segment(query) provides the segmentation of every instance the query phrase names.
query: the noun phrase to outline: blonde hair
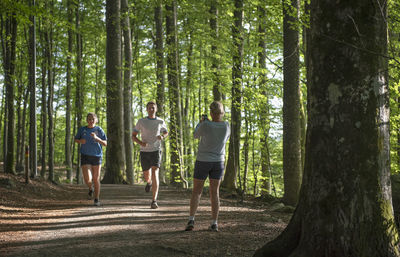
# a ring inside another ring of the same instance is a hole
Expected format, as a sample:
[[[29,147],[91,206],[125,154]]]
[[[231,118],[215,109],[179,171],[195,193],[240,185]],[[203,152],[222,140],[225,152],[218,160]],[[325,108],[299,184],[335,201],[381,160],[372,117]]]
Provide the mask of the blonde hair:
[[[222,103],[218,101],[215,101],[210,104],[210,109],[211,113],[215,115],[219,115],[223,116],[224,114],[224,107]]]

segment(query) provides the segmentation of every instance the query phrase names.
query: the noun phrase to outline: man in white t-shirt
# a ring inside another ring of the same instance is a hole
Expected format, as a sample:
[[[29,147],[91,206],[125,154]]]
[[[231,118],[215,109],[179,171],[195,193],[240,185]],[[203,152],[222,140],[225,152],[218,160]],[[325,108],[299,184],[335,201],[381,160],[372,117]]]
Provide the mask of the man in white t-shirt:
[[[148,116],[139,120],[133,130],[132,136],[132,140],[140,145],[140,157],[142,169],[144,174],[144,178],[147,183],[145,187],[145,191],[148,192],[152,189],[153,197],[151,205],[152,210],[158,208],[157,200],[159,187],[159,169],[161,165],[162,150],[161,145],[162,140],[167,137],[168,133],[166,125],[163,119],[156,117],[157,107],[156,103],[152,101],[147,103],[146,108]],[[137,136],[139,132],[141,135],[141,140]]]

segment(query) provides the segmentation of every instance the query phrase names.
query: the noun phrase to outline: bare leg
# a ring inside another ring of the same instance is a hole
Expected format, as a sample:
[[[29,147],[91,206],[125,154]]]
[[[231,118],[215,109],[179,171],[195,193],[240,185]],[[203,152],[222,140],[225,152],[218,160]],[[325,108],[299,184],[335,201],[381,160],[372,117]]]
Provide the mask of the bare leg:
[[[144,180],[149,184],[150,184],[152,183],[151,178],[151,169],[143,171],[144,176]]]
[[[193,181],[193,185],[192,194],[190,202],[190,216],[195,216],[199,203],[201,196],[205,180],[202,180],[194,178]]]
[[[80,168],[82,169],[83,178],[85,183],[88,187],[90,189],[92,185],[92,177],[90,173],[89,172],[89,167],[90,169],[91,165],[84,165]]]
[[[153,166],[151,167],[152,181],[152,187],[153,201],[156,201],[158,196],[159,186],[159,168],[155,166]]]
[[[220,202],[219,199],[219,188],[221,180],[219,179],[210,179],[210,198],[211,202],[212,220],[216,221],[218,218]]]
[[[99,199],[100,189],[100,175],[101,165],[95,165],[97,166],[92,166],[92,172],[93,180],[92,180],[94,184],[94,191],[95,199]]]

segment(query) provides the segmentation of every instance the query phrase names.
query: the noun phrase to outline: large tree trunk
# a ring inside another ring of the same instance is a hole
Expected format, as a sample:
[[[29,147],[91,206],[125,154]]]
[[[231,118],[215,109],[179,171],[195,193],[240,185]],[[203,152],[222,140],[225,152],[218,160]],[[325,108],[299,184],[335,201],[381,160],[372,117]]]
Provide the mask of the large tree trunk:
[[[122,115],[123,102],[121,76],[121,39],[120,16],[120,1],[108,0],[106,2],[106,23],[107,35],[106,58],[106,71],[107,105],[107,130],[108,142],[106,160],[106,172],[102,181],[102,183],[122,183],[123,179],[123,170],[122,163],[124,162],[123,157],[124,156],[122,144],[124,143],[123,138],[123,113]]]
[[[121,20],[122,29],[123,33],[124,45],[124,134],[125,152],[126,174],[127,179],[129,184],[133,184],[134,182],[133,157],[132,156],[133,145],[131,137],[132,129],[132,88],[131,84],[132,54],[132,49],[130,31],[130,25],[128,1],[126,0],[121,0],[121,12],[123,16]]]
[[[15,131],[14,133],[15,122],[14,103],[15,91],[14,93],[15,79],[14,77],[15,73],[16,47],[17,31],[17,23],[15,13],[7,13],[6,22],[6,30],[5,48],[4,69],[5,73],[4,78],[4,82],[6,89],[6,104],[7,108],[6,125],[7,126],[4,140],[4,144],[6,145],[4,169],[5,173],[15,173],[14,166],[14,162],[15,158],[14,154],[15,150],[14,143],[14,139]]]
[[[234,48],[233,56],[232,79],[233,83],[232,88],[231,117],[231,135],[229,143],[229,152],[225,176],[221,186],[227,190],[232,191],[236,189],[236,181],[237,175],[240,169],[240,139],[241,117],[242,87],[243,61],[243,38],[242,34],[243,26],[243,0],[235,0],[234,19],[234,23],[232,27],[232,33]]]
[[[36,110],[36,62],[36,20],[35,16],[31,15],[30,18],[31,24],[29,27],[29,45],[28,49],[29,53],[29,69],[28,73],[29,79],[29,91],[30,99],[29,106],[30,111],[29,134],[29,148],[30,172],[32,177],[37,177],[37,133]],[[31,8],[35,7],[35,0],[31,0],[30,3]]]
[[[72,0],[68,0],[67,3],[68,22],[69,26],[68,31],[68,54],[66,62],[66,118],[65,123],[66,121],[65,138],[65,157],[66,173],[67,179],[71,184],[73,179],[73,174],[71,146],[72,141],[71,140],[71,94],[72,82],[71,80],[72,70],[71,66],[72,62],[73,40],[73,33],[72,29],[73,21],[73,5]]]
[[[299,6],[299,0],[291,0],[289,1],[283,1],[283,12],[284,16],[283,21],[283,165],[284,187],[284,193],[283,200],[285,204],[292,205],[296,205],[298,198],[301,182],[301,156],[300,133],[300,100],[299,77],[299,33],[296,24],[298,20]]]
[[[170,129],[169,134],[170,140],[171,166],[171,184],[178,186],[183,186],[187,187],[187,182],[184,177],[183,173],[182,160],[182,129],[181,107],[179,79],[178,56],[177,27],[176,29],[177,23],[176,2],[174,0],[170,3],[166,4],[166,9],[167,13],[166,16],[167,44],[168,48],[167,63],[168,75],[170,107]]]
[[[387,47],[386,2],[381,0],[373,2],[358,0],[338,3],[330,1],[320,0],[311,2],[311,27],[307,50],[309,58],[308,119],[306,149],[306,157],[303,182],[298,205],[288,226],[280,236],[257,251],[256,256],[282,257],[361,256],[387,257],[400,256],[398,246],[398,234],[394,220],[391,196],[389,145],[389,115],[387,63]]]

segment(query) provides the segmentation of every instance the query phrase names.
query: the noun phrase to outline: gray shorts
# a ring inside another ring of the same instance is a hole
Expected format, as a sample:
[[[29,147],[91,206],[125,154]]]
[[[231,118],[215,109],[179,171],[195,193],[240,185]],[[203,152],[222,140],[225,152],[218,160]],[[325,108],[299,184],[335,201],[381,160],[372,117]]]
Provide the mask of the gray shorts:
[[[143,171],[149,170],[150,168],[154,166],[159,168],[161,166],[162,152],[163,151],[146,152],[140,151],[140,155],[141,165]]]

